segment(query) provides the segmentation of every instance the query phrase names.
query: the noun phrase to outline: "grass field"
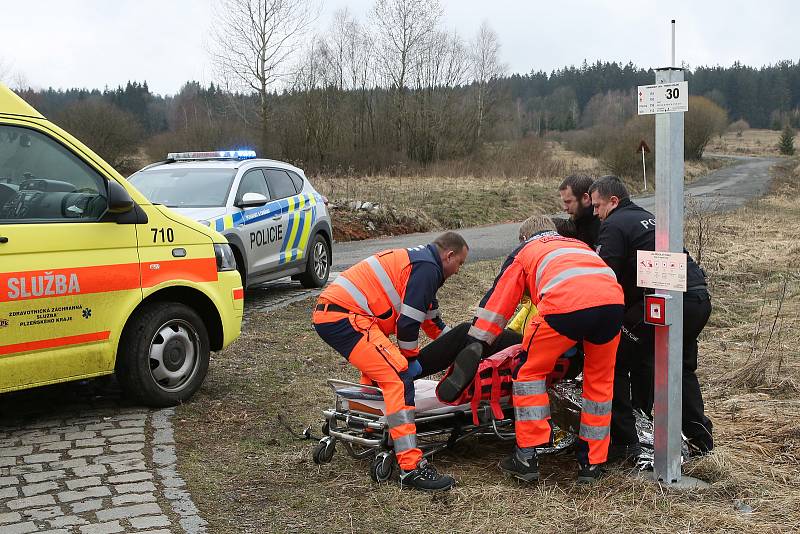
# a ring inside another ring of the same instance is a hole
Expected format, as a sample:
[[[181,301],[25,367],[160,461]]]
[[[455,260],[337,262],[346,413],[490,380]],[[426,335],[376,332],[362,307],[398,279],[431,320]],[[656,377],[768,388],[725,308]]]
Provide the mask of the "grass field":
[[[360,240],[372,237],[468,227],[524,220],[528,214],[541,213],[555,214],[562,210],[557,188],[566,175],[574,173],[584,173],[599,177],[606,172],[597,159],[566,150],[559,142],[547,141],[534,156],[544,158],[539,163],[530,162],[531,173],[525,174],[525,164],[520,164],[509,172],[490,176],[461,174],[457,163],[450,167],[440,164],[430,170],[430,174],[406,176],[320,176],[312,178],[316,188],[333,203],[331,212],[335,240],[340,241]],[[687,183],[716,169],[734,162],[729,159],[709,157],[699,161],[685,163],[685,174]],[[348,204],[353,201],[369,202],[380,207],[374,212],[349,209]],[[642,193],[644,180],[638,176],[627,181],[632,194]],[[648,169],[649,190],[654,188],[655,170]]]
[[[757,156],[779,156],[778,143],[782,132],[777,130],[755,129],[742,130],[742,136],[738,136],[736,132],[727,132],[723,136],[713,138],[707,147],[706,152],[714,153]],[[797,147],[797,139],[795,142]]]
[[[358,375],[310,329],[310,301],[297,303],[275,313],[251,315],[240,341],[214,357],[206,383],[194,400],[178,409],[175,426],[180,455],[179,468],[211,532],[573,532],[791,532],[800,530],[800,399],[800,362],[797,355],[800,302],[800,272],[796,264],[800,249],[792,221],[799,221],[800,167],[797,160],[787,160],[776,170],[771,194],[730,214],[696,216],[687,221],[687,245],[693,254],[700,253],[709,277],[715,312],[701,339],[700,376],[708,412],[715,425],[716,452],[684,467],[686,472],[711,483],[711,488],[684,493],[646,481],[624,468],[612,468],[607,477],[591,488],[574,485],[574,462],[568,457],[542,459],[543,482],[524,486],[505,477],[495,467],[512,445],[489,440],[468,442],[455,451],[436,455],[435,465],[458,478],[458,486],[448,493],[432,495],[400,490],[396,484],[373,484],[368,477],[367,462],[353,461],[340,451],[331,464],[317,466],[310,460],[313,442],[296,440],[278,421],[279,413],[297,431],[312,423],[317,433],[331,396],[324,380],[329,377],[355,379]],[[499,268],[500,260],[469,264],[438,293],[447,323],[466,320]],[[744,504],[752,508],[752,513],[740,512]],[[695,239],[702,226],[704,239]]]

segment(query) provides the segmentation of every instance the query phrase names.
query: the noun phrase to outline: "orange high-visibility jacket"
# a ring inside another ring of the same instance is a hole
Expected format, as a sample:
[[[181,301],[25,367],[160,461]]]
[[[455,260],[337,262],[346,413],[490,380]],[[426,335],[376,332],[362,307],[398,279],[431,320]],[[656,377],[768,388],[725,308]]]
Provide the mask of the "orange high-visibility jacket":
[[[396,336],[401,353],[407,358],[417,357],[419,350],[419,331],[421,326],[430,339],[436,339],[446,328],[441,318],[436,293],[445,280],[437,246],[431,244],[412,248],[387,250],[376,254],[352,266],[339,275],[323,292],[320,297],[354,312],[375,318],[383,334]]]
[[[476,311],[469,333],[469,337],[491,344],[503,329],[514,312],[521,297],[526,290],[541,315],[568,313],[579,310],[608,304],[624,304],[623,293],[614,273],[599,256],[580,240],[562,237],[555,232],[542,232],[533,236],[519,246],[506,260],[492,287],[485,295]],[[530,335],[526,330],[526,338]]]

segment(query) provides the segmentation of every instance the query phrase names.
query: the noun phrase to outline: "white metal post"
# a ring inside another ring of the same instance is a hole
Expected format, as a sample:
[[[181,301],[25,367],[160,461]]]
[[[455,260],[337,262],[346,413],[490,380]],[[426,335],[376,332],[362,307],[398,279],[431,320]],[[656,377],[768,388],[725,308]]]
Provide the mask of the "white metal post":
[[[675,19],[671,19],[671,31],[672,35],[671,42],[671,66],[673,67],[677,66],[675,64]],[[682,76],[680,81],[684,81],[683,80]]]
[[[647,191],[647,180],[646,173],[645,154],[645,150],[643,145],[641,149],[642,157],[643,172],[644,186],[644,191]]]
[[[667,291],[670,296],[666,304],[666,317],[670,318],[671,325],[655,327],[654,442],[655,452],[654,467],[657,478],[667,483],[678,483],[681,478],[682,365],[683,331],[683,293],[679,291]],[[684,181],[684,113],[656,113],[656,146],[655,150],[656,172],[655,215],[657,219],[655,251],[683,253]],[[670,67],[656,70],[656,84],[684,81],[683,69]]]

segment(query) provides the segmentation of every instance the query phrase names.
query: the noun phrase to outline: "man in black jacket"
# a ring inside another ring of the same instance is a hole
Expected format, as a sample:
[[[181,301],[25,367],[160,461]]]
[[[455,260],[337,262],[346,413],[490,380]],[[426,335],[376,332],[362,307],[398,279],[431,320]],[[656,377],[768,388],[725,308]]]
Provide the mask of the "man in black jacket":
[[[615,272],[624,291],[626,312],[616,365],[609,456],[623,457],[637,455],[639,448],[632,405],[650,414],[653,403],[654,327],[644,323],[644,289],[636,286],[637,250],[655,251],[655,216],[633,203],[624,184],[616,176],[604,176],[596,181],[589,189],[594,211],[602,222],[596,244],[596,251]],[[687,290],[684,294],[683,319],[682,429],[693,452],[703,454],[713,450],[712,423],[705,415],[701,391],[696,374],[698,354],[697,338],[707,322],[711,312],[711,304],[704,272],[687,252]]]
[[[577,238],[587,244],[590,248],[594,249],[600,225],[600,220],[593,212],[589,189],[594,180],[589,175],[573,174],[565,178],[559,187],[559,194],[561,198],[564,211],[568,213]],[[559,229],[559,234],[566,235],[563,231]]]

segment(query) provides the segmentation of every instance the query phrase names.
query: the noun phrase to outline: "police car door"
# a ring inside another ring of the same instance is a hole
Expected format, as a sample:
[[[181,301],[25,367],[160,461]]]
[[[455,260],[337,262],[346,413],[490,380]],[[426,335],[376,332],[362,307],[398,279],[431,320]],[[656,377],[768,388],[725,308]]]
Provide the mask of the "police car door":
[[[126,314],[142,299],[135,224],[118,224],[114,215],[106,214],[109,180],[77,154],[68,142],[24,122],[6,119],[0,126],[0,287],[0,390],[17,388],[75,377],[101,374],[113,370],[115,347]]]
[[[273,228],[276,226],[280,227],[282,216],[279,210],[273,210],[274,203],[270,201],[270,194],[264,174],[261,169],[250,169],[241,177],[235,201],[238,205],[246,193],[255,193],[261,195],[268,200],[263,205],[244,208],[244,219],[245,224],[242,228],[243,235],[240,236],[246,248],[247,271],[252,275],[262,274],[273,263],[280,244],[280,239]]]
[[[273,198],[281,198],[281,203],[285,206],[284,213],[284,236],[280,248],[278,262],[282,267],[304,259],[299,251],[302,245],[303,251],[308,238],[311,206],[304,196],[297,191],[294,183],[287,172],[281,169],[264,169]]]

